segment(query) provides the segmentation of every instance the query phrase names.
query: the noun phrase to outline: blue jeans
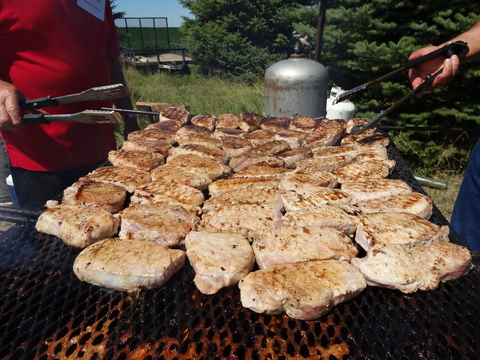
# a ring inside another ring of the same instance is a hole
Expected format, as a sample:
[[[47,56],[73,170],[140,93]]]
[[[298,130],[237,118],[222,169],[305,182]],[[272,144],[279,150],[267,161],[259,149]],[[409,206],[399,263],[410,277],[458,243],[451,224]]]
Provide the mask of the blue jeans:
[[[453,228],[467,245],[470,250],[480,251],[480,234],[479,230],[480,218],[480,141],[478,141],[475,146],[470,156],[467,166],[464,178],[462,182],[454,208],[450,224]]]

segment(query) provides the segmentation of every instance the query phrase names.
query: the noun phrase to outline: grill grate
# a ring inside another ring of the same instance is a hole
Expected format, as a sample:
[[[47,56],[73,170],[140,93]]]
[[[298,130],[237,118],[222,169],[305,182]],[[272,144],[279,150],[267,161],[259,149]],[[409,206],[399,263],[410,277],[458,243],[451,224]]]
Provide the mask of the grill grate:
[[[78,281],[72,270],[73,262],[80,250],[69,247],[55,237],[38,233],[34,227],[37,214],[11,210],[1,210],[0,216],[16,224],[0,236],[0,359],[271,359],[418,359],[477,359],[480,352],[480,327],[479,323],[480,293],[478,266],[462,279],[442,284],[437,290],[406,295],[398,291],[370,287],[357,297],[336,307],[317,321],[297,321],[283,315],[274,317],[257,314],[241,307],[238,288],[224,289],[215,295],[207,296],[200,293],[193,283],[194,271],[188,264],[161,289],[145,291],[135,295],[100,288]],[[394,147],[389,146],[390,158],[399,161],[392,177],[404,179],[418,191],[424,193]],[[438,224],[448,224],[438,210],[434,209],[433,221]],[[462,244],[461,240],[453,233],[452,241]]]

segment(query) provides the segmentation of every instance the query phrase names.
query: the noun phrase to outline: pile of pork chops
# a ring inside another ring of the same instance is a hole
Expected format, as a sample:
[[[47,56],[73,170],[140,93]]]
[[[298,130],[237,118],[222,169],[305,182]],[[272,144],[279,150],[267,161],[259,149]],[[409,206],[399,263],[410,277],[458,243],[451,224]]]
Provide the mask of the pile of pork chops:
[[[169,107],[161,112],[160,121],[130,135],[121,148],[108,154],[111,165],[99,168],[65,189],[62,200],[48,202],[36,225],[38,231],[57,236],[69,245],[83,249],[72,266],[79,279],[99,286],[132,292],[162,286],[189,261],[195,271],[195,285],[202,294],[214,294],[223,288],[238,285],[243,306],[259,313],[274,315],[284,312],[293,318],[308,320],[318,318],[334,306],[359,294],[369,285],[401,290],[405,293],[435,289],[439,283],[463,276],[472,268],[471,254],[467,249],[449,242],[448,227],[436,225],[429,221],[432,211],[432,200],[416,192],[404,181],[388,178],[396,164],[387,155],[388,136],[374,130],[358,136],[349,134],[351,128],[369,120],[360,118],[348,121],[295,116],[288,118],[266,118],[254,113],[191,116],[187,110]]]

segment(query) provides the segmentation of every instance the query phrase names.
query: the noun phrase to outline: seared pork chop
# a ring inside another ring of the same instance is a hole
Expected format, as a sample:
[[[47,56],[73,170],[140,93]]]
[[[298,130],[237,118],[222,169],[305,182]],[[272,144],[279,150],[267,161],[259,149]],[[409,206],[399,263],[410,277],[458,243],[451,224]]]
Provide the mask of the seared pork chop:
[[[260,115],[255,113],[243,112],[240,115],[240,119],[239,128],[244,131],[247,132],[251,132],[258,129],[262,123],[263,119],[264,118]]]
[[[204,200],[204,196],[201,191],[192,187],[175,182],[165,183],[161,180],[153,181],[136,189],[134,194],[131,198],[131,203],[135,203],[146,204],[151,203],[177,205],[182,206],[188,210],[193,210],[200,214],[200,207]]]
[[[239,128],[240,120],[240,116],[232,114],[223,114],[217,117],[216,126],[218,128],[226,128],[235,129]]]
[[[278,315],[285,311],[289,317],[301,320],[314,320],[328,312],[333,306],[346,301],[358,295],[366,286],[365,280],[361,273],[346,261],[328,260],[321,260],[282,265],[278,265],[252,272],[239,282],[240,294],[240,299],[243,306],[256,312],[269,315]]]
[[[140,240],[105,239],[84,249],[77,257],[73,266],[74,273],[81,280],[91,284],[122,291],[135,292],[145,289],[161,287],[177,272],[185,265],[186,254],[183,250],[169,249],[161,245]]]
[[[291,190],[295,191],[299,189],[311,187],[325,187],[334,188],[337,184],[337,177],[329,172],[311,171],[306,171],[298,169],[286,174],[281,178],[279,186],[279,190]]]
[[[312,157],[314,158],[308,158],[299,160],[296,164],[296,168],[305,171],[333,172],[348,164],[349,164],[345,159],[341,160],[338,158],[332,157],[318,158]]]
[[[387,134],[381,132],[367,133],[363,133],[358,135],[348,135],[344,137],[341,141],[341,145],[346,146],[352,146],[356,148],[366,145],[375,144],[384,146],[388,146],[389,142],[389,138]]]
[[[431,244],[433,242],[449,242],[448,238],[449,230],[448,226],[439,226],[428,221],[417,215],[406,213],[373,213],[359,216],[360,222],[357,229],[355,240],[360,246],[366,250],[378,244],[397,244],[415,246],[423,246]]]
[[[134,168],[139,169],[145,171],[149,171],[165,163],[165,158],[162,154],[153,152],[141,151],[138,150],[134,151],[128,151],[121,149],[117,150],[113,150],[108,153],[108,159],[113,166],[121,166]]]
[[[108,166],[99,168],[81,178],[78,180],[93,180],[99,182],[109,183],[123,187],[130,193],[134,192],[136,188],[151,181],[151,177],[150,173],[142,170],[133,168],[116,166]]]
[[[141,130],[134,131],[128,134],[127,140],[143,140],[160,141],[164,141],[174,145],[175,141],[175,133],[170,131],[165,130],[149,129]]]
[[[62,203],[73,205],[80,204],[86,207],[101,208],[113,214],[118,212],[123,209],[125,203],[127,192],[125,188],[120,186],[107,183],[98,182],[91,180],[80,180],[66,188],[63,192]]]
[[[347,146],[320,146],[312,149],[312,156],[315,158],[332,158],[337,159],[342,162],[349,163],[356,161],[357,156],[358,152],[355,148]]]
[[[220,139],[225,136],[231,136],[240,138],[244,138],[242,137],[247,134],[247,133],[242,130],[238,129],[229,128],[223,127],[217,127],[215,131],[214,132],[214,136],[216,139]]]
[[[202,171],[206,175],[213,181],[224,176],[228,175],[231,171],[230,167],[226,165],[220,164],[215,161],[203,156],[192,154],[183,154],[181,155],[177,155],[171,156],[167,158],[167,164],[171,165],[180,166],[188,168],[191,168]]]
[[[404,181],[399,179],[365,178],[361,178],[341,185],[341,189],[352,196],[352,203],[354,204],[376,199],[384,199],[393,195],[408,194],[412,192],[412,188]]]
[[[257,146],[252,149],[250,153],[253,153],[268,156],[275,155],[285,151],[291,150],[291,149],[288,142],[283,140],[276,140],[271,142],[270,142]]]
[[[331,204],[345,205],[351,202],[351,196],[341,190],[322,187],[315,188],[315,187],[296,189],[295,191],[287,190],[281,190],[280,193],[284,206],[287,211],[317,208],[319,205]]]
[[[386,147],[380,144],[374,143],[372,144],[364,145],[360,147],[357,147],[357,161],[374,160],[384,160],[388,159],[388,156]]]
[[[299,147],[277,154],[276,156],[280,159],[282,159],[285,163],[285,167],[289,169],[294,169],[299,161],[304,159],[311,158],[312,156],[312,152],[310,148],[304,147]]]
[[[224,136],[220,139],[221,149],[227,154],[227,159],[229,160],[233,157],[238,156],[242,154],[250,152],[253,148],[252,144],[247,140],[238,137],[232,136]]]
[[[192,231],[186,236],[185,243],[188,258],[195,272],[194,282],[201,293],[209,295],[217,293],[220,289],[235,285],[252,270],[255,262],[254,254],[251,246],[246,238],[239,234],[199,232]]]
[[[176,205],[154,204],[133,204],[121,211],[121,226],[119,236],[122,239],[135,239],[155,242],[168,247],[177,247],[183,244],[185,237],[190,231],[195,229],[199,220],[198,216],[194,212],[187,210],[180,206]]]
[[[389,176],[392,170],[396,164],[396,160],[385,160],[381,161],[377,160],[367,160],[346,165],[343,167],[335,171],[335,175],[337,176],[339,183],[343,183],[342,184],[353,181],[355,182],[362,178],[374,179],[385,178]]]
[[[209,192],[211,196],[214,196],[224,192],[243,188],[247,186],[260,187],[266,187],[274,189],[278,189],[279,179],[274,176],[270,177],[257,177],[239,178],[235,178],[221,179],[211,183],[208,187]]]
[[[333,145],[341,138],[344,133],[346,126],[346,122],[343,120],[329,120],[323,119],[318,125],[315,130],[309,133],[305,139],[308,146],[312,147],[323,146],[328,146]]]
[[[252,247],[255,254],[256,261],[260,268],[264,269],[276,265],[280,265],[315,260],[344,260],[349,261],[358,254],[358,250],[347,235],[341,232],[332,228],[324,227],[310,227],[290,226],[288,227],[279,227],[266,230],[254,235]]]
[[[317,127],[318,123],[316,119],[312,117],[305,116],[299,115],[292,115],[291,118],[291,122],[288,129],[292,130],[305,132],[307,133],[312,131]]]
[[[251,142],[253,146],[259,146],[261,145],[275,140],[275,133],[267,130],[257,130],[250,133],[243,135],[243,138]]]
[[[237,233],[249,237],[254,232],[282,225],[281,217],[282,213],[272,206],[249,204],[237,204],[235,205],[225,205],[214,209],[203,215],[199,225],[198,229],[202,231],[213,232],[218,232]]]
[[[161,181],[165,183],[177,182],[177,183],[185,185],[190,186],[199,190],[206,190],[208,186],[212,181],[204,172],[197,168],[188,168],[186,167],[168,164],[166,164],[151,170],[152,181]]]
[[[172,133],[173,134],[177,132],[182,126],[182,125],[179,121],[171,120],[166,120],[160,122],[154,123],[147,126],[146,126],[144,130],[161,130]]]
[[[170,149],[169,152],[170,156],[177,155],[184,155],[189,154],[201,156],[208,158],[217,162],[220,164],[224,164],[227,160],[227,156],[225,152],[217,147],[198,144],[189,143],[185,144]]]
[[[171,144],[165,141],[153,140],[126,140],[122,145],[121,149],[127,151],[144,151],[148,152],[159,153],[165,156],[168,155],[168,151],[172,146]]]
[[[368,285],[393,289],[397,289],[405,293],[412,293],[418,290],[432,290],[437,288],[440,281],[440,277],[437,271],[433,271],[426,266],[425,262],[411,253],[412,247],[399,244],[378,244],[368,249],[366,258],[355,258],[351,260],[351,264],[357,268],[364,276]]]
[[[216,126],[216,119],[217,119],[215,115],[207,114],[200,114],[202,115],[198,115],[194,116],[191,120],[192,125],[204,127],[212,131],[214,131]]]
[[[220,143],[219,140],[213,137],[213,131],[205,127],[192,125],[186,125],[179,129],[175,135],[175,140],[179,145],[190,144],[200,144],[205,146],[214,147],[220,147]]]
[[[262,166],[252,165],[243,168],[239,171],[231,175],[231,178],[237,178],[260,177],[277,177],[279,180],[283,178],[283,176],[291,172],[291,170],[284,168],[278,167]]]
[[[181,123],[182,124],[187,124],[190,117],[190,114],[188,110],[180,108],[173,107],[169,107],[169,108],[161,110],[159,116],[160,123],[161,122],[171,120],[177,121]]]
[[[389,212],[403,212],[415,214],[427,220],[431,218],[433,207],[433,201],[428,196],[415,192],[411,192],[404,194],[397,194],[386,197],[382,197],[370,200],[357,204],[358,208],[364,213]]]
[[[260,126],[262,130],[268,130],[277,133],[282,131],[288,129],[291,122],[291,118],[275,117],[268,117],[264,119]]]
[[[278,140],[287,141],[291,149],[297,149],[297,148],[305,146],[305,139],[307,134],[305,132],[290,130],[286,129],[279,132],[275,133],[275,140],[280,141]]]
[[[346,134],[351,134],[352,130],[355,126],[360,126],[364,125],[372,119],[366,118],[353,118],[347,121],[346,130]],[[376,128],[374,127],[369,129],[368,128],[365,132],[366,134],[376,132]]]
[[[295,210],[286,212],[282,219],[283,219],[284,226],[317,226],[333,228],[349,236],[354,235],[360,221],[358,217],[361,213],[354,207],[346,205],[342,206],[330,205],[322,205],[311,209]]]
[[[247,204],[251,204],[273,206],[276,210],[281,211],[283,210],[283,204],[278,190],[270,188],[264,187],[263,188],[251,186],[247,186],[242,188],[227,191],[211,197],[204,202],[202,208],[204,213],[224,205]]]
[[[259,166],[280,167],[285,167],[285,162],[281,159],[273,155],[265,155],[253,153],[245,153],[231,158],[229,164],[233,171],[238,172],[250,166]]]
[[[86,207],[81,204],[76,205],[60,204],[53,207],[48,208],[41,213],[36,223],[36,229],[40,232],[56,236],[68,245],[78,248],[84,248],[100,240],[114,236],[117,233],[120,222],[118,218],[102,208],[90,208]]]

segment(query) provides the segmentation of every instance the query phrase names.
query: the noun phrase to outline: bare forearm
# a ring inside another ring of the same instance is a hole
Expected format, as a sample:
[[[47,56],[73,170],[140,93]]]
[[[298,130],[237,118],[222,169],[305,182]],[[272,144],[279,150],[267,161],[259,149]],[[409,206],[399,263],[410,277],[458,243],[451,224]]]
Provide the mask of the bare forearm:
[[[461,62],[467,62],[476,59],[480,57],[480,22],[477,22],[474,26],[464,33],[463,33],[449,41],[463,41],[467,43],[469,48],[469,52]]]

